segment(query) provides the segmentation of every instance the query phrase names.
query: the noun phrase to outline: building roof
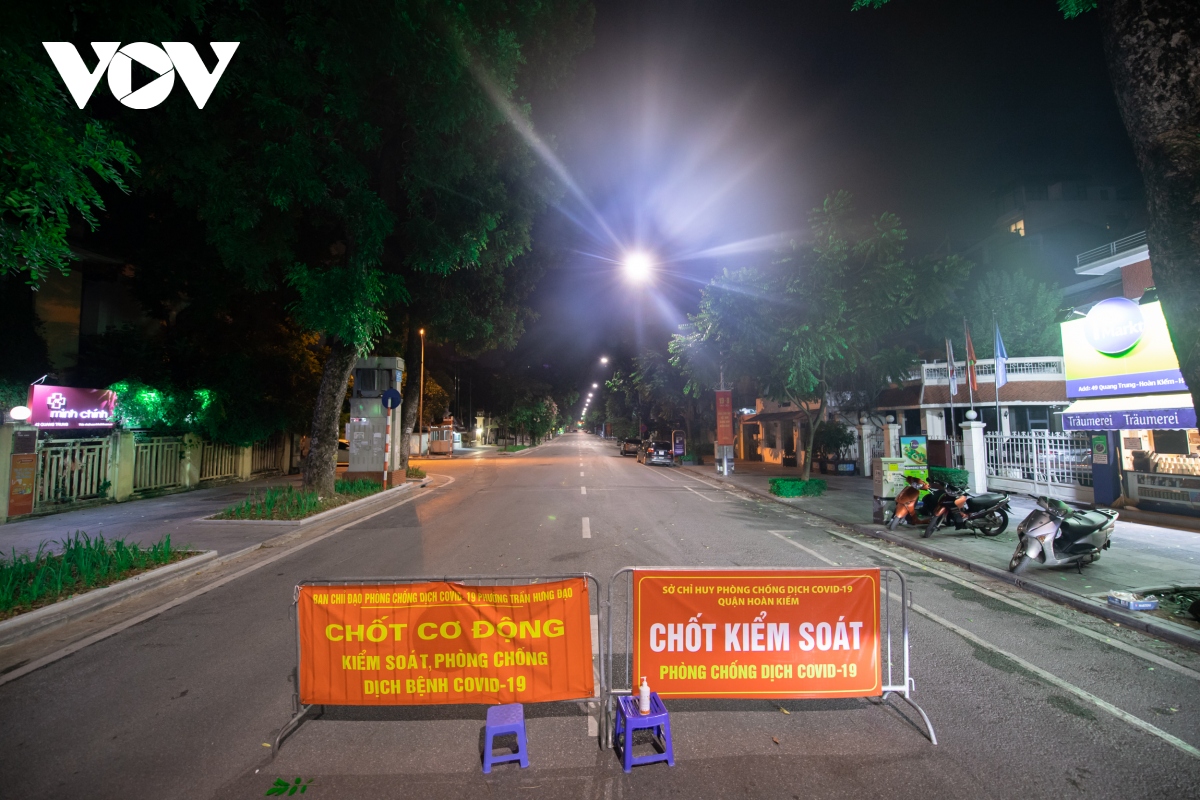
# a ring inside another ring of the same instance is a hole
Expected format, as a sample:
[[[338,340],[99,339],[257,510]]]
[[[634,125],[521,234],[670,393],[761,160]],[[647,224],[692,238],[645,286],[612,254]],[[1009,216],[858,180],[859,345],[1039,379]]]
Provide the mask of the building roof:
[[[745,423],[771,422],[778,421],[788,421],[798,419],[802,417],[804,412],[797,410],[791,411],[760,413],[743,417],[741,421]]]
[[[917,407],[921,405],[922,391],[922,385],[920,382],[900,387],[885,389],[880,394],[876,404],[877,408],[900,408]]]

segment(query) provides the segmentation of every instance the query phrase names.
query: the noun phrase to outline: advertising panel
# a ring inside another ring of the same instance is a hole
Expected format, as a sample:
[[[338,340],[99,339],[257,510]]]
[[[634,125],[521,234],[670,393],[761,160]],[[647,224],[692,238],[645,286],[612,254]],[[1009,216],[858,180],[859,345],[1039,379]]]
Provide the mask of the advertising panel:
[[[1197,427],[1197,416],[1189,394],[1166,394],[1145,396],[1116,400],[1085,400],[1074,403],[1062,413],[1063,430],[1100,430],[1157,429],[1188,429]],[[1130,449],[1140,449],[1140,441],[1134,440],[1139,445]]]
[[[678,457],[684,456],[686,449],[686,435],[685,431],[679,430],[672,431],[673,450],[673,454]]]
[[[805,570],[637,570],[633,572],[634,686],[645,675],[650,686],[663,698],[809,698],[879,696],[882,692],[880,654],[880,572],[878,568]]]
[[[1124,297],[1106,299],[1096,303],[1084,318],[1061,323],[1067,398],[1083,398],[1187,391],[1159,302],[1140,305]]]
[[[112,428],[116,396],[111,390],[85,389],[38,384],[30,387],[28,406],[31,411],[29,423],[39,428],[47,429]]]
[[[716,397],[717,445],[724,446],[734,446],[732,390],[717,390],[715,393]]]
[[[32,453],[10,455],[10,480],[8,500],[8,516],[18,516],[32,513],[34,505],[35,477],[37,462],[37,456]]]
[[[556,582],[515,586],[470,586],[451,582],[363,585],[302,585],[298,601],[300,648],[300,697],[302,704],[365,705],[499,704],[540,702],[592,697],[594,688],[589,596],[586,579],[574,578]]]

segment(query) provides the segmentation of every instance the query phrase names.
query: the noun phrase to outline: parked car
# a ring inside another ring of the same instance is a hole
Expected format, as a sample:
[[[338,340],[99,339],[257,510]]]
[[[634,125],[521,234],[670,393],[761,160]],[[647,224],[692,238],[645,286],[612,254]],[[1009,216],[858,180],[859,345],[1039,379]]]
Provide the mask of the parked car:
[[[674,464],[673,448],[670,442],[664,441],[647,440],[642,443],[638,453],[638,461],[645,464],[664,464],[669,466]]]
[[[349,464],[349,442],[345,439],[339,439],[338,444],[337,457],[336,464]]]
[[[628,438],[620,440],[618,446],[620,455],[624,456],[631,455],[638,456],[641,442],[638,438]]]

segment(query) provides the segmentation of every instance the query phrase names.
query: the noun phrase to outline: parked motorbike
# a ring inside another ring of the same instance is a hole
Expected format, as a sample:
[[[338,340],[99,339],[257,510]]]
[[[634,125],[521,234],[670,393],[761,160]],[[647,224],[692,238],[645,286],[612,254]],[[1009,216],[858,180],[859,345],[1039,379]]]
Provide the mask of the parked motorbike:
[[[1017,526],[1018,542],[1008,568],[1014,574],[1023,574],[1034,565],[1053,566],[1075,565],[1081,572],[1083,564],[1099,560],[1101,551],[1110,547],[1110,538],[1119,512],[1106,509],[1092,511],[1074,510],[1060,500],[1043,496],[1037,498],[1037,507]]]
[[[934,490],[934,496],[926,499],[935,506],[922,537],[928,539],[943,523],[952,522],[956,530],[968,529],[989,536],[999,535],[1007,528],[1008,522],[1009,495],[1002,493],[987,493],[972,495],[962,489],[946,486]]]
[[[922,491],[929,491],[930,485],[917,476],[906,475],[905,479],[907,484],[895,498],[895,510],[886,527],[894,532],[902,520],[911,525],[925,524],[926,520],[921,519],[919,507],[923,505],[920,501]]]

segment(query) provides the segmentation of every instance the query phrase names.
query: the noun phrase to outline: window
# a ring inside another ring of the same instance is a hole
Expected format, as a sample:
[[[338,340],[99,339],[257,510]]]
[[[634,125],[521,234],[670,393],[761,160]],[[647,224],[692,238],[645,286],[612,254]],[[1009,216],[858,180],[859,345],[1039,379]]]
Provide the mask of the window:
[[[1020,237],[1025,237],[1025,231],[1024,220],[1022,219],[1012,223],[1009,227],[1010,233],[1017,233]]]

